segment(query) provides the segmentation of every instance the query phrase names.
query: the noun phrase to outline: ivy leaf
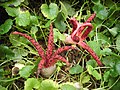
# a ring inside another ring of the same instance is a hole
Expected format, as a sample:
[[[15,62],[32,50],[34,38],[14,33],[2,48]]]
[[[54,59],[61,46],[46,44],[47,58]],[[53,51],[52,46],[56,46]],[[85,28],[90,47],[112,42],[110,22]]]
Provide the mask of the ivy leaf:
[[[35,26],[32,26],[30,32],[32,34],[36,34],[38,30],[39,29]]]
[[[21,77],[26,78],[28,78],[30,76],[31,72],[34,67],[35,66],[28,65],[24,67],[20,70],[20,72],[19,73]]]
[[[37,80],[39,79],[33,78],[28,78],[26,82],[25,80],[25,83],[24,90],[31,90],[35,89],[39,90],[40,86],[40,81]]]
[[[38,20],[37,16],[30,16],[30,23],[33,25],[38,25]]]
[[[4,22],[5,23],[1,25],[0,28],[0,33],[1,35],[6,33],[11,29],[13,24],[12,19],[8,19]]]
[[[16,24],[18,24],[20,26],[26,26],[30,24],[30,15],[29,11],[25,10],[27,11],[20,11],[20,13],[16,18]]]
[[[42,4],[41,9],[42,14],[47,18],[52,20],[53,19],[56,17],[57,17],[58,12],[58,8],[57,4],[53,3],[50,3],[49,7],[47,4]]]
[[[90,81],[90,77],[89,74],[88,74],[84,72],[82,74],[81,72],[80,78],[80,82],[83,84],[88,83]]]
[[[95,41],[90,41],[86,43],[88,43],[88,44],[94,51],[97,55],[100,55],[100,50],[101,52],[100,45],[100,44]]]
[[[96,61],[94,60],[89,60],[88,62],[87,60],[87,65],[91,65],[92,67],[96,67],[97,65]]]
[[[118,27],[114,27],[110,29],[109,28],[109,32],[113,35],[114,38],[118,33],[119,28]]]
[[[103,58],[102,62],[107,66],[109,66],[114,67],[115,63],[119,63],[120,58],[115,56],[110,55],[112,56],[107,56],[104,58]]]
[[[65,7],[62,7],[62,12],[63,12],[65,16],[69,16],[67,15],[72,16],[76,13],[74,7],[73,9],[71,4],[69,4],[69,1],[64,1],[62,2]],[[67,9],[67,14],[66,12]],[[66,11],[65,9],[66,7]]]
[[[100,51],[101,55],[106,56],[107,55],[111,55],[112,54],[112,50],[110,48],[106,48]]]
[[[55,82],[49,79],[45,79],[47,80],[43,80],[41,83],[40,90],[48,90],[46,89],[53,90],[58,90],[58,84]]]
[[[76,87],[75,89],[74,85],[67,83],[63,84],[60,88],[62,89],[60,90],[76,90]]]
[[[105,7],[101,4],[100,3],[95,5],[94,4],[93,11],[96,12],[96,17],[100,18],[102,20],[106,18],[107,18],[108,14],[108,12]]]
[[[67,10],[63,3],[60,1],[61,7],[61,9],[63,13],[65,18],[67,18],[68,14]]]
[[[4,86],[3,88],[0,84],[0,90],[7,90]]]
[[[120,75],[120,63],[116,63],[115,67],[118,74]]]
[[[110,77],[110,71],[108,71],[104,73],[103,77],[105,82],[109,82],[108,81]]]
[[[120,53],[120,35],[118,35],[116,39],[117,39],[116,42],[116,48]]]
[[[101,46],[102,44],[105,45],[111,44],[111,40],[106,36],[102,33],[98,33],[97,36],[98,41]]]
[[[59,13],[55,21],[55,27],[57,28],[62,32],[64,32],[66,29],[66,25],[64,21],[64,19],[61,13]]]
[[[12,50],[10,49],[9,48],[9,47],[1,45],[0,46],[0,58],[3,58],[8,57],[9,58],[14,56],[14,54]]]
[[[10,34],[9,38],[11,43],[13,44],[11,45],[17,46],[21,46],[22,44],[20,43],[28,44],[29,42],[26,38],[22,37],[21,37],[18,35]]]
[[[10,0],[4,3],[1,3],[1,7],[2,6],[6,7],[11,5],[16,6],[20,5],[23,1],[24,3],[24,0]]]
[[[114,7],[112,6],[116,4],[111,0],[105,0],[105,6],[109,7],[110,8]]]
[[[59,40],[64,41],[65,40],[65,36],[64,35],[60,33],[58,29],[54,28],[53,30],[54,34],[54,42],[57,42]]]
[[[94,69],[91,65],[87,65],[87,69],[88,73],[94,77],[98,80],[102,79],[101,78],[101,75],[97,72],[98,71]]]
[[[100,0],[93,0],[91,1],[95,4],[99,4],[100,2]]]
[[[74,67],[70,68],[69,73],[72,74],[78,74],[82,72],[83,72],[83,68],[79,65],[75,65]]]
[[[110,76],[113,77],[118,77],[119,73],[118,72],[120,71],[117,71],[115,66],[114,64],[114,68],[113,66],[109,71],[110,71]]]
[[[6,7],[6,9],[5,9],[9,16],[15,17],[19,15],[20,11],[20,8],[18,6],[17,8],[15,7],[16,8],[10,7]]]

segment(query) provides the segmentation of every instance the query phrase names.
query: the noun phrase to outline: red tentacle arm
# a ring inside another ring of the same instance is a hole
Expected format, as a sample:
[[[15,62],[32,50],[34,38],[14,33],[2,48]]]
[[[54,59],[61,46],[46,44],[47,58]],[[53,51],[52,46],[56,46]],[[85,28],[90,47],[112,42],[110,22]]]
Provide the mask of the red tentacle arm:
[[[48,45],[47,46],[46,57],[48,61],[52,55],[53,51],[53,46],[54,48],[53,42],[54,44],[53,33],[53,27],[51,23],[50,28],[50,33],[48,39]]]
[[[93,14],[87,19],[85,23],[89,23],[95,18],[96,14],[95,12],[94,14]]]
[[[73,34],[74,30],[76,30],[79,24],[77,20],[73,17],[73,18],[70,19],[70,23],[72,24],[73,28],[72,27],[72,32]]]
[[[34,46],[38,52],[39,56],[41,56],[41,58],[45,59],[45,57],[44,52],[42,48],[39,44],[38,42],[37,42],[31,37],[26,34],[19,32],[16,31],[11,33],[14,34],[20,35],[28,39]]]
[[[53,55],[54,56],[55,56],[61,53],[70,49],[77,49],[75,47],[71,46],[63,46],[65,47],[58,48]]]
[[[87,28],[84,32],[83,34],[79,35],[80,34],[78,30],[78,36],[82,38],[80,38],[82,41],[86,39],[88,35],[91,31],[93,27],[91,23],[86,23],[81,26],[82,27],[83,26],[85,30],[86,26]]]
[[[77,44],[89,52],[94,59],[95,59],[99,66],[103,66],[99,58],[93,50],[84,42],[80,42]]]
[[[57,56],[52,57],[49,61],[48,65],[46,65],[46,68],[54,65],[58,60],[66,63],[67,66],[71,65],[70,64],[65,58],[59,55],[55,55]]]

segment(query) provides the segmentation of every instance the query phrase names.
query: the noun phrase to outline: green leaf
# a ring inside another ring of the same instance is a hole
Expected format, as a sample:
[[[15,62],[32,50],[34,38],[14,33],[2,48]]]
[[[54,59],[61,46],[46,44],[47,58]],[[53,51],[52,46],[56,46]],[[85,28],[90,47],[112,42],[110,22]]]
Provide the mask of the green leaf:
[[[100,45],[104,44],[102,45],[107,45],[108,47],[108,44],[111,44],[111,40],[106,36],[102,33],[98,33],[97,36],[98,41]]]
[[[20,26],[26,26],[30,24],[30,15],[29,11],[25,10],[27,11],[20,11],[20,15],[19,13],[18,17],[16,17],[16,24],[18,24]]]
[[[116,4],[111,0],[105,0],[105,6],[109,7],[110,8],[114,7],[112,6]],[[114,8],[114,10],[115,10],[115,9]]]
[[[64,35],[60,33],[58,29],[54,28],[53,30],[54,34],[54,42],[57,42],[59,40],[64,41],[65,40],[65,36]]]
[[[35,26],[32,26],[30,32],[32,34],[36,34],[38,30],[39,29]]]
[[[64,14],[64,18],[67,18],[68,14],[67,10],[63,3],[60,1],[62,13]]]
[[[21,46],[23,44],[21,43],[27,44],[30,42],[25,38],[18,35],[10,34],[9,38],[11,43],[13,44],[11,45],[17,46]]]
[[[5,57],[9,58],[14,56],[14,54],[12,50],[10,49],[8,48],[10,47],[0,45],[0,58],[5,58]]]
[[[116,67],[115,66],[113,67],[109,70],[110,72],[110,76],[115,78],[116,76],[117,78],[119,74],[117,70],[116,72]]]
[[[118,35],[116,39],[116,48],[120,53],[120,35]]]
[[[87,65],[87,70],[89,74],[90,74],[98,80],[102,79],[101,78],[101,75],[97,72],[98,71],[94,69],[91,65]]]
[[[29,52],[25,49],[23,48],[16,48],[18,49],[13,49],[13,51],[15,54],[15,56],[13,58],[17,60],[20,60],[24,57],[22,56],[27,56]]]
[[[30,90],[37,89],[38,90],[40,87],[40,81],[37,80],[39,79],[33,78],[28,78],[26,82],[25,80],[25,83],[24,90]]]
[[[76,89],[73,85],[66,83],[67,84],[63,84],[61,87],[61,90],[76,90]]]
[[[105,59],[104,57],[102,61],[104,65],[113,67],[116,63],[119,63],[120,58],[119,58],[115,56],[111,56],[113,55],[109,56],[106,56]]]
[[[108,81],[110,77],[110,71],[108,71],[104,73],[103,77],[105,82],[109,82]]]
[[[87,61],[88,62],[85,64],[90,65],[93,67],[97,67],[97,64],[95,60],[91,60]]]
[[[118,82],[110,89],[113,90],[119,90],[120,88],[120,80],[118,80]],[[112,85],[114,84],[116,80],[115,80]]]
[[[114,38],[118,33],[119,28],[118,27],[114,27],[110,29],[109,28],[109,32],[113,35]]]
[[[107,55],[111,55],[112,54],[112,50],[110,48],[106,48],[100,51],[101,55],[106,56]]]
[[[0,84],[0,90],[7,90],[4,86],[3,88]]]
[[[107,18],[108,14],[108,12],[105,7],[101,4],[100,3],[95,5],[94,4],[93,11],[96,12],[96,17],[97,17],[103,20],[103,19]]]
[[[94,51],[97,55],[100,55],[100,50],[101,52],[100,45],[100,44],[95,41],[90,41],[86,43],[88,43],[88,44]]]
[[[30,32],[32,37],[37,41],[36,39],[36,35],[35,34],[37,33],[38,29],[36,26],[32,26]]]
[[[38,23],[38,19],[37,16],[30,16],[30,23],[33,25],[38,25],[39,21]]]
[[[10,0],[4,3],[0,3],[2,4],[0,5],[6,7],[11,5],[15,6],[15,7],[19,5],[23,2],[25,1],[23,0]]]
[[[0,68],[0,79],[4,78],[4,69],[2,68]],[[0,48],[0,50],[1,50],[1,49]]]
[[[34,67],[35,66],[28,65],[24,67],[20,70],[20,72],[19,73],[21,77],[26,78],[28,78],[30,76],[31,72]]]
[[[99,4],[100,2],[100,0],[93,0],[91,1],[95,4]]]
[[[19,15],[20,11],[20,8],[19,7],[15,8],[17,7],[12,8],[14,7],[6,7],[6,12],[7,12],[9,16],[15,17]]]
[[[12,19],[8,19],[4,22],[5,23],[1,25],[0,28],[0,34],[4,34],[8,32],[12,27],[13,24]]]
[[[59,13],[55,21],[55,27],[57,28],[62,32],[64,32],[66,29],[66,22],[65,24],[64,19],[61,13]]]
[[[118,74],[120,75],[120,63],[116,63],[115,67]]]
[[[72,6],[69,1],[62,1],[62,4],[65,6],[61,6],[62,12],[64,13],[64,17],[65,16],[69,16],[67,15],[72,16],[76,13],[74,8],[72,8]],[[67,14],[66,12],[67,9]],[[65,9],[66,7],[66,11]],[[67,17],[65,17],[65,18],[66,18]]]
[[[47,80],[43,80],[41,83],[40,90],[48,90],[46,89],[53,90],[58,90],[58,84],[55,82],[49,79],[45,79]]]
[[[82,72],[83,72],[83,68],[79,65],[75,65],[74,67],[70,68],[69,73],[72,74],[78,74]]]
[[[81,72],[80,78],[80,82],[83,84],[88,83],[90,81],[90,77],[87,73],[83,72],[82,74]]]
[[[41,9],[42,14],[47,18],[52,20],[53,19],[56,17],[57,17],[58,12],[58,8],[57,4],[53,3],[50,3],[49,7],[47,4],[42,4]]]

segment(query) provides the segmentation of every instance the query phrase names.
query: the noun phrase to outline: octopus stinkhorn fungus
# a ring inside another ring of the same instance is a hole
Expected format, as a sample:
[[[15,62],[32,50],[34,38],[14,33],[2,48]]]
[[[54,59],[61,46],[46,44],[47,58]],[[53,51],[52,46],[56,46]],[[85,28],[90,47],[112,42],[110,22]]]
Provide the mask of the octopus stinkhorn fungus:
[[[38,65],[37,76],[37,78],[39,74],[43,75],[44,77],[48,77],[53,73],[56,68],[55,62],[56,64],[57,60],[59,60],[66,63],[67,66],[69,66],[69,62],[63,57],[59,54],[70,49],[75,49],[75,47],[71,46],[64,46],[60,48],[59,48],[53,53],[54,42],[53,39],[54,41],[53,36],[53,27],[51,23],[50,28],[50,33],[48,39],[48,43],[46,53],[45,53],[40,44],[36,41],[30,36],[29,36],[26,34],[19,32],[16,31],[11,33],[14,34],[20,35],[28,39],[33,45],[36,49],[39,55],[42,59],[40,61]]]
[[[71,44],[75,44],[80,46],[89,52],[94,59],[95,59],[99,66],[102,66],[102,64],[99,58],[96,54],[84,41],[85,40],[92,29],[93,27],[91,23],[90,23],[94,18],[96,15],[95,13],[91,15],[87,20],[87,21],[81,24],[74,18],[72,18],[70,19],[70,23],[71,23],[73,27],[72,30],[71,35],[65,34],[66,37],[65,42]]]

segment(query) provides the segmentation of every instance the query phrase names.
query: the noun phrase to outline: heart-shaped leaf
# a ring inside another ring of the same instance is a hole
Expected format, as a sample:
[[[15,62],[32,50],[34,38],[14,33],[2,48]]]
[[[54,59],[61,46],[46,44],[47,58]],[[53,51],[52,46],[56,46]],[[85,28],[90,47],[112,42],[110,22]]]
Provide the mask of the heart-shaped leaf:
[[[3,88],[0,84],[0,90],[7,90],[4,86]]]
[[[115,37],[118,33],[119,28],[118,27],[114,27],[110,29],[109,28],[109,32]]]
[[[60,33],[58,29],[54,28],[53,30],[54,32],[54,42],[57,42],[59,40],[64,41],[65,40],[65,36],[64,35]]]
[[[101,78],[101,75],[97,72],[98,71],[94,69],[91,65],[87,65],[87,69],[88,73],[92,75],[98,80],[102,79]]]
[[[75,65],[74,67],[70,68],[69,73],[72,74],[78,74],[82,72],[83,70],[83,68],[79,65]]]
[[[116,48],[120,53],[120,35],[117,36],[116,44]]]
[[[20,11],[20,15],[19,13],[18,17],[16,17],[16,24],[18,24],[20,26],[26,26],[30,24],[30,15],[29,11]]]
[[[24,3],[24,0],[3,0],[8,2],[2,3],[1,2],[1,6],[7,7],[8,6],[12,6],[10,5],[16,6],[20,5],[23,1]],[[0,0],[0,1],[1,1],[2,0]]]
[[[30,76],[31,72],[34,67],[35,66],[28,65],[24,67],[20,70],[20,72],[19,73],[21,77],[26,78],[28,78]]]
[[[15,7],[16,8],[6,7],[6,12],[7,12],[9,16],[15,17],[19,15],[20,11],[20,8],[18,6],[17,8]]]
[[[90,47],[94,50],[97,55],[100,55],[100,50],[101,52],[100,45],[100,44],[95,41],[90,41],[88,42],[87,42]]]
[[[42,14],[47,18],[52,20],[53,19],[56,17],[57,17],[58,12],[58,8],[57,4],[53,3],[50,3],[49,7],[47,4],[42,4],[41,9]]]
[[[13,24],[12,19],[7,19],[4,24],[3,23],[0,27],[0,33],[1,35],[6,33],[11,29]]]
[[[66,83],[61,86],[61,90],[77,90],[74,86],[74,85],[67,83]]]
[[[64,19],[61,13],[59,13],[55,21],[55,25],[57,29],[58,28],[61,32],[64,32],[66,29],[66,25],[64,21]]]
[[[108,12],[105,7],[101,4],[99,4],[101,3],[97,4],[93,7],[93,11],[96,12],[96,17],[97,17],[103,20],[103,19],[107,18],[108,14]]]
[[[49,79],[47,79],[41,82],[40,90],[48,90],[46,89],[53,90],[58,90],[58,84],[55,82]]]
[[[28,78],[26,82],[25,80],[25,85],[24,90],[33,90],[33,88],[39,90],[40,85],[40,81],[39,81],[35,78]]]

